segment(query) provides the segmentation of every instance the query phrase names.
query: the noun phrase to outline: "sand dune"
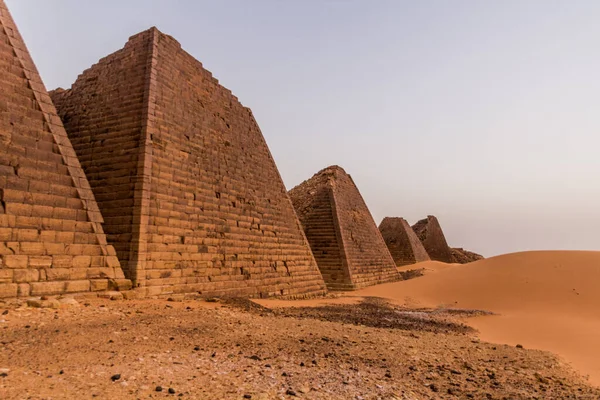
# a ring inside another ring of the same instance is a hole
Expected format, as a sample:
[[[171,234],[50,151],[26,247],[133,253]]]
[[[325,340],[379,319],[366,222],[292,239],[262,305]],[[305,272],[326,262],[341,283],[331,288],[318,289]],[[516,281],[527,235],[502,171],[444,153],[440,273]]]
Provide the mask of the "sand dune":
[[[510,254],[487,259],[464,265],[450,265],[442,268],[439,263],[425,262],[412,267],[426,267],[426,274],[421,278],[367,288],[354,293],[356,295],[385,297],[400,303],[433,306],[447,305],[455,307],[485,309],[501,315],[476,318],[468,322],[480,330],[482,339],[511,344],[519,343],[527,347],[549,350],[560,355],[583,373],[590,375],[590,382],[600,385],[600,252],[582,251],[536,251]]]

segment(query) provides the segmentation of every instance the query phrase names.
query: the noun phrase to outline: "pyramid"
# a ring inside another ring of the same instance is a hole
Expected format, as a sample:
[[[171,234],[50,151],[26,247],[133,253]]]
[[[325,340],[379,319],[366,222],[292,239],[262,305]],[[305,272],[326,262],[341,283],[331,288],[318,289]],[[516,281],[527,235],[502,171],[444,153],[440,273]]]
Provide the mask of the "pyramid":
[[[125,280],[113,247],[108,245],[101,225],[102,219],[91,190],[62,124],[25,45],[3,0],[0,1],[0,297],[34,296],[127,288],[132,284]]]
[[[397,217],[385,217],[379,225],[379,229],[386,244],[397,266],[402,266],[430,260],[430,258],[418,237],[405,219]]]
[[[105,220],[104,228],[109,242],[114,245],[125,273],[143,295],[156,296],[191,293],[208,295],[264,297],[268,296],[301,297],[325,293],[326,288],[271,154],[250,109],[245,107],[171,37],[153,28],[131,37],[123,48],[104,58],[81,74],[69,90],[58,89],[51,94],[93,190]]]
[[[444,234],[438,221],[435,216],[428,216],[427,218],[417,222],[412,228],[422,243],[429,256],[432,260],[450,263],[454,262],[451,250],[446,241]]]
[[[395,264],[365,203],[351,177],[340,166],[330,166],[317,173],[311,178],[292,189],[289,193],[327,286],[331,290],[352,290],[367,286],[399,279]]]

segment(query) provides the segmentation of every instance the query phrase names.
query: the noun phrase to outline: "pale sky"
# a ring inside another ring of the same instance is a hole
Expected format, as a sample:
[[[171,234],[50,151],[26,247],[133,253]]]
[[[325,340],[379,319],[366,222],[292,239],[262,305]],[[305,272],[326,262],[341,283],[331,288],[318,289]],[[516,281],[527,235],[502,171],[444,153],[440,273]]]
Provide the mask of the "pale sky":
[[[328,165],[339,164],[353,177],[378,224],[384,216],[403,216],[411,224],[431,213],[438,217],[450,244],[488,255],[532,249],[600,249],[600,1],[531,0],[463,1],[338,0],[322,1],[237,0],[213,1],[181,0],[6,0],[48,89],[71,86],[78,74],[105,56],[123,47],[129,36],[153,26],[174,37],[246,105],[252,109],[289,189]]]

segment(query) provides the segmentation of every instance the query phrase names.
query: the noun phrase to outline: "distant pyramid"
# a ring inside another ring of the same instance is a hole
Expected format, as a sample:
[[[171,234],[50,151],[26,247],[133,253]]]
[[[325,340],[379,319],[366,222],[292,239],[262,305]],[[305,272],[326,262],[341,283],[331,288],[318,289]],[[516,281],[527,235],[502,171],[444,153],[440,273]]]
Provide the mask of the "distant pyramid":
[[[62,124],[15,24],[3,0],[0,0],[0,256],[0,297],[35,296],[112,289],[130,288],[131,282],[125,280],[113,247],[108,245],[101,225],[102,219],[91,190]]]
[[[430,260],[430,258],[418,237],[405,219],[397,217],[385,217],[380,224],[379,229],[386,244],[397,266],[407,265]]]
[[[453,259],[454,263],[464,264],[477,261],[485,258],[481,255],[461,248],[451,248]]]
[[[428,216],[427,218],[417,222],[412,228],[422,243],[430,258],[433,260],[449,263],[455,262],[454,261],[451,250],[446,241],[444,234],[438,221],[435,216]]]
[[[108,241],[114,245],[126,273],[143,294],[160,296],[178,293],[264,297],[274,295],[297,297],[326,293],[325,286],[268,147],[250,109],[245,107],[171,37],[152,28],[130,38],[124,48],[104,58],[80,75],[70,90],[54,90],[52,96],[95,194],[104,218]]]
[[[350,290],[380,283],[398,280],[399,276],[392,258],[362,197],[350,176],[339,166],[331,166],[320,171],[311,178],[292,189],[289,193],[328,288],[334,290]]]

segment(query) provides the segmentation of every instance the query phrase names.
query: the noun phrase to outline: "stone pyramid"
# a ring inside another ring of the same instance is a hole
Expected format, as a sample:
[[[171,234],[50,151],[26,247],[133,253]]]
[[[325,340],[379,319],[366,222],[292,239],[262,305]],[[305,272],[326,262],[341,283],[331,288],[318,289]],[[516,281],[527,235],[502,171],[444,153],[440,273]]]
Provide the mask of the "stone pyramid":
[[[430,258],[433,260],[449,263],[455,262],[454,261],[451,250],[446,241],[444,234],[438,221],[435,216],[428,216],[427,218],[417,222],[412,228],[422,243]]]
[[[108,245],[101,225],[102,219],[90,187],[55,109],[4,1],[0,1],[0,297],[34,296],[124,288],[132,285],[124,277],[113,247]]]
[[[289,193],[328,288],[332,290],[351,290],[367,286],[399,279],[395,264],[367,207],[352,179],[343,169],[337,166],[331,166],[320,171],[311,178],[292,189]]]
[[[69,90],[58,89],[51,94],[91,185],[105,220],[104,228],[109,242],[114,245],[126,275],[145,296],[161,296],[182,293],[263,297],[275,295],[297,297],[326,293],[326,288],[271,154],[250,109],[245,107],[171,37],[152,28],[131,37],[125,47],[106,57],[81,74]]]
[[[430,258],[418,237],[405,219],[397,217],[385,217],[379,225],[379,229],[386,244],[397,266],[402,266],[430,260]]]

